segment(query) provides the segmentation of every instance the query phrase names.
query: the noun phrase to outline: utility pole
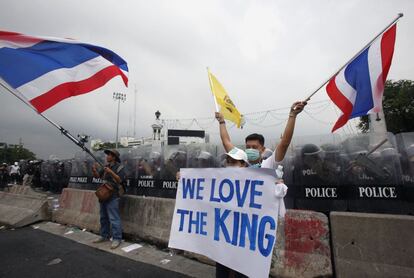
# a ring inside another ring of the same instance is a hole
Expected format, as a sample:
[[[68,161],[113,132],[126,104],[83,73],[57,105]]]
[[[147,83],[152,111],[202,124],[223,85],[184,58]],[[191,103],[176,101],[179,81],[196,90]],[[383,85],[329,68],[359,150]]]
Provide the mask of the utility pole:
[[[136,104],[137,92],[137,87],[135,83],[134,96],[134,115],[133,126],[134,124],[133,129],[133,136],[135,140],[136,137],[136,110],[137,102]]]
[[[124,102],[126,101],[126,94],[113,92],[113,99],[116,101],[118,101],[117,120],[116,131],[116,138],[115,140],[116,144],[116,148],[118,148],[119,140],[118,134],[119,128],[119,123],[120,107],[120,103],[121,101]]]

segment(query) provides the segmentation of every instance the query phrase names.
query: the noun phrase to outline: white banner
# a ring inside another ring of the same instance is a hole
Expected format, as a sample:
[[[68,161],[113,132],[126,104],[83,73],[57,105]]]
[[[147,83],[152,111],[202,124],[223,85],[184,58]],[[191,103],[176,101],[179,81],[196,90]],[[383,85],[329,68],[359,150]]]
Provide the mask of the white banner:
[[[178,187],[169,243],[170,248],[182,249],[207,256],[211,259],[239,272],[251,277],[268,277],[270,268],[272,254],[276,239],[277,221],[279,206],[281,199],[275,196],[275,171],[271,169],[225,168],[210,168],[206,169],[182,169],[180,182]]]

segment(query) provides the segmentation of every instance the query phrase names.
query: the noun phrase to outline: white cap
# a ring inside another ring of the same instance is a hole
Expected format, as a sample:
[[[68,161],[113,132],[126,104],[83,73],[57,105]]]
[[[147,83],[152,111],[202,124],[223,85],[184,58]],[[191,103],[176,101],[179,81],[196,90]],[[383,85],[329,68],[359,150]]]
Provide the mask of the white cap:
[[[233,149],[229,151],[226,155],[227,155],[236,160],[241,160],[247,163],[248,165],[248,160],[247,155],[244,151],[236,147],[233,148]]]
[[[15,162],[14,165],[17,166],[18,166],[18,162]]]

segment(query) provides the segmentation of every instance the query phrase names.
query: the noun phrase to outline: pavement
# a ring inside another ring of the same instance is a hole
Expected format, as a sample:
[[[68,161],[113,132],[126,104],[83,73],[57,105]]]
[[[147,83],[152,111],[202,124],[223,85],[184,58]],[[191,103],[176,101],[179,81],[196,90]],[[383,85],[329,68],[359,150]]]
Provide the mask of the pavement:
[[[142,242],[131,242],[123,241],[120,247],[114,250],[110,250],[110,242],[95,244],[91,242],[99,236],[85,230],[81,230],[75,227],[69,227],[51,222],[42,222],[31,226],[19,229],[7,229],[0,226],[0,260],[1,264],[0,271],[0,277],[14,278],[27,277],[40,277],[44,278],[55,277],[80,277],[112,277],[198,277],[215,277],[215,268],[176,254],[170,250],[162,250]]]

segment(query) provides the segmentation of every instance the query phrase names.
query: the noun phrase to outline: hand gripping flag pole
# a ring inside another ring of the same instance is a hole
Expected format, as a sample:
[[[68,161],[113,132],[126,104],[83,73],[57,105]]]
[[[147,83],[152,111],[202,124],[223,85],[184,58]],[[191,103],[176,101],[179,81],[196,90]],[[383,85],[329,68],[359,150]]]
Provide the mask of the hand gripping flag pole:
[[[85,146],[84,142],[81,142],[68,131],[61,126],[54,122],[50,119],[41,113],[40,113],[17,92],[9,86],[5,84],[7,84],[4,80],[0,78],[0,86],[12,94],[29,107],[48,122],[58,129],[61,133],[87,153],[103,168],[104,166],[102,162]]]
[[[399,13],[395,19],[389,24],[380,32],[356,54],[342,66],[324,82],[315,90],[305,99],[305,102],[310,100],[313,96],[343,69],[354,60],[362,53],[368,48],[384,33],[392,26],[399,21],[402,16],[403,18],[403,13]]]

